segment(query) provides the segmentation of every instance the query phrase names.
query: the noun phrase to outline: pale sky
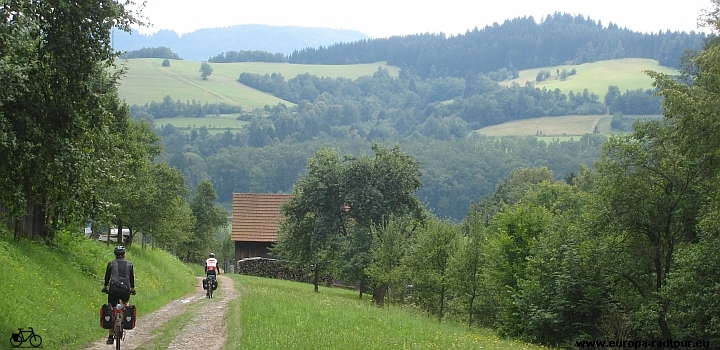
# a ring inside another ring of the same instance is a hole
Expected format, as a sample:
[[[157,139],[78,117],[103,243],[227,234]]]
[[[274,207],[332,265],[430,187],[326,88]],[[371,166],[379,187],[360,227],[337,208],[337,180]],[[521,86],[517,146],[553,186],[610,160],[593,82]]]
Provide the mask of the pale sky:
[[[477,26],[480,30],[487,25],[518,17],[533,16],[537,21],[554,12],[581,14],[607,26],[611,22],[634,31],[648,33],[668,30],[676,31],[707,31],[697,27],[697,20],[703,9],[708,9],[712,5],[711,0],[685,0],[681,1],[643,0],[500,0],[493,1],[463,0],[414,0],[356,0],[352,2],[333,0],[147,0],[144,14],[154,26],[150,28],[139,28],[140,33],[151,33],[165,28],[182,34],[205,28],[223,27],[244,24],[261,24],[279,26],[319,27],[356,30],[375,38],[422,33],[444,33],[448,35],[463,34]]]

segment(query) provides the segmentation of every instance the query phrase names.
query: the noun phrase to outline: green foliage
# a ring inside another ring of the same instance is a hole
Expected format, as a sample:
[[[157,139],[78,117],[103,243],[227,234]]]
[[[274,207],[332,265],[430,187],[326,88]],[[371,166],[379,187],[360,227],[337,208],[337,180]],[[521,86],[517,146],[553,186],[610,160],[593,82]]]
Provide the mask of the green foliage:
[[[606,143],[604,155],[596,165],[601,178],[597,191],[598,208],[602,214],[597,222],[614,228],[622,238],[623,244],[617,247],[613,263],[613,269],[634,285],[636,295],[648,309],[656,309],[659,328],[663,337],[670,338],[671,334],[665,315],[673,300],[661,296],[673,269],[674,254],[681,251],[697,238],[697,215],[709,201],[702,189],[706,180],[702,175],[712,169],[712,165],[684,156],[679,150],[674,123],[665,122],[635,123],[635,134],[623,137],[613,137]],[[652,266],[652,269],[643,269],[642,266]]]
[[[242,112],[242,106],[229,104],[225,102],[217,103],[200,103],[195,100],[183,102],[178,100],[174,100],[167,94],[160,103],[154,101],[141,106],[137,105],[133,105],[130,109],[131,113],[135,119],[147,119],[151,120],[163,118],[188,117],[207,117],[208,115],[231,114],[238,114]]]
[[[359,157],[348,155],[341,161],[334,149],[320,149],[308,162],[308,173],[294,186],[292,199],[281,208],[284,218],[274,252],[286,259],[308,266],[312,265],[316,277],[334,265],[341,247],[347,249],[345,256],[359,256],[340,267],[345,277],[355,279],[346,282],[365,282],[364,270],[369,262],[367,258],[371,245],[371,230],[374,224],[383,227],[392,216],[409,216],[420,220],[424,214],[420,203],[413,193],[420,187],[419,166],[412,157],[403,153],[397,146],[390,149],[376,144],[372,149],[376,154],[372,158],[365,154]],[[375,285],[379,289],[387,288]],[[377,302],[382,303],[382,298]]]
[[[198,185],[189,204],[194,223],[191,230],[192,234],[189,240],[183,244],[184,249],[186,256],[184,261],[189,262],[204,263],[205,259],[209,254],[211,249],[218,247],[218,242],[222,242],[219,236],[221,228],[227,225],[228,215],[224,208],[217,203],[217,194],[209,180],[205,180]]]
[[[714,131],[718,115],[718,75],[720,64],[720,43],[717,38],[710,38],[702,51],[685,55],[682,79],[673,79],[667,75],[655,72],[647,72],[655,81],[659,95],[663,97],[663,107],[666,124],[670,125],[668,135],[664,138],[672,145],[670,157],[666,157],[662,163],[672,175],[681,174],[688,183],[686,192],[676,189],[679,182],[675,176],[667,177],[667,182],[674,181],[673,191],[665,191],[676,199],[675,211],[667,217],[675,220],[670,232],[674,234],[661,236],[661,249],[676,248],[672,261],[667,260],[665,280],[658,292],[658,298],[668,311],[667,320],[674,336],[698,337],[698,339],[718,339],[717,326],[718,322],[717,315],[709,311],[717,308],[718,293],[716,273],[718,261],[717,249],[718,215],[717,180],[720,170],[718,161],[720,154],[717,141],[718,137]],[[704,12],[701,24],[715,32],[720,28],[720,2],[713,1],[713,8]],[[698,224],[681,231],[683,223],[687,225]],[[670,332],[660,326],[663,336]],[[645,135],[653,135],[649,127]],[[663,148],[671,148],[662,142]],[[669,239],[680,237],[674,242]]]
[[[54,5],[32,2],[14,2],[3,4],[0,32],[9,35],[19,34],[28,43],[15,46],[14,40],[4,41],[0,50],[4,57],[17,57],[8,61],[8,76],[5,99],[0,102],[0,113],[3,117],[2,138],[12,142],[0,142],[2,172],[0,206],[7,208],[6,218],[11,219],[27,219],[32,224],[33,232],[16,232],[20,236],[52,240],[54,233],[66,225],[73,225],[101,211],[106,199],[100,198],[95,190],[113,181],[108,170],[114,166],[123,167],[124,154],[116,149],[118,141],[124,139],[128,118],[127,111],[117,96],[116,83],[122,71],[114,68],[115,52],[109,43],[113,24],[122,30],[129,31],[132,24],[141,24],[120,2],[111,1],[102,6],[78,6],[61,1]],[[14,20],[18,13],[28,14],[20,20]]]
[[[434,315],[441,321],[445,315],[447,302],[451,295],[452,285],[452,279],[450,269],[451,256],[459,238],[459,232],[457,225],[434,218],[430,218],[419,234],[414,237],[410,246],[410,250],[405,263],[410,273],[412,285],[411,293],[414,303],[424,310]]]
[[[541,82],[546,80],[551,77],[551,72],[546,70],[542,70],[538,72],[535,81],[537,82]]]
[[[113,259],[112,246],[86,239],[80,233],[59,231],[52,246],[24,240],[14,241],[6,230],[0,228],[0,278],[3,282],[0,286],[0,312],[4,315],[0,320],[0,334],[11,334],[22,328],[32,327],[43,339],[43,347],[57,349],[79,349],[108,333],[98,327],[98,308],[106,302],[106,295],[101,292],[105,268],[108,261]],[[139,315],[150,313],[171,301],[194,290],[196,280],[190,269],[169,254],[160,250],[146,250],[130,247],[127,258],[135,264],[136,280],[138,294],[131,299],[132,303],[138,306]]]
[[[247,62],[287,62],[287,58],[281,53],[272,54],[271,52],[242,50],[240,51],[230,51],[222,53],[209,59],[208,62],[215,63]]]
[[[513,289],[518,287],[518,282],[528,276],[526,271],[527,261],[538,238],[544,235],[550,227],[551,215],[546,208],[523,203],[518,203],[494,215],[489,225],[491,230],[494,249],[497,249],[495,259],[498,277],[503,286]]]
[[[308,159],[308,174],[300,180],[294,189],[292,199],[283,204],[280,210],[284,218],[278,233],[278,238],[273,250],[275,254],[295,263],[302,267],[312,266],[314,277],[315,292],[318,292],[318,279],[320,274],[326,272],[334,262],[337,256],[340,243],[340,237],[347,235],[346,221],[347,217],[341,183],[342,179],[340,161],[334,150],[323,149],[316,152],[313,158]]]
[[[124,59],[147,58],[164,58],[163,65],[164,67],[166,61],[168,67],[170,64],[168,59],[178,60],[182,60],[178,54],[173,52],[170,48],[162,46],[159,47],[144,48],[137,50],[129,51],[124,53],[119,56],[119,58]]]
[[[669,275],[667,288],[664,292],[667,297],[678,302],[670,307],[668,322],[674,325],[676,330],[673,336],[679,339],[700,339],[709,340],[711,345],[720,342],[720,317],[716,312],[720,307],[720,274],[717,267],[720,266],[720,256],[716,249],[720,243],[717,233],[709,233],[702,236],[697,244],[688,249],[678,253],[676,269]]]
[[[488,231],[483,217],[476,215],[469,215],[461,227],[464,232],[458,240],[450,261],[450,275],[452,289],[456,294],[456,298],[453,302],[454,306],[461,310],[454,310],[457,314],[467,316],[469,328],[476,324],[488,327],[494,326],[496,320],[499,291],[491,276],[491,268]]]
[[[413,221],[411,217],[397,217],[391,219],[384,225],[376,225],[372,226],[372,243],[370,251],[370,262],[364,264],[364,271],[371,280],[378,285],[387,287],[390,293],[398,292],[402,295],[396,297],[402,302],[405,296],[406,287],[410,278],[410,274],[405,264],[405,260],[409,252],[414,231],[418,228],[418,223]]]
[[[208,77],[212,74],[213,70],[213,69],[207,62],[203,62],[200,67],[199,72],[201,73],[201,77],[203,80],[207,80]]]
[[[628,90],[622,94],[610,99],[606,98],[606,104],[611,114],[620,113],[628,115],[654,115],[661,114],[661,109],[662,99],[655,96],[655,91],[651,89],[639,89],[635,90]]]

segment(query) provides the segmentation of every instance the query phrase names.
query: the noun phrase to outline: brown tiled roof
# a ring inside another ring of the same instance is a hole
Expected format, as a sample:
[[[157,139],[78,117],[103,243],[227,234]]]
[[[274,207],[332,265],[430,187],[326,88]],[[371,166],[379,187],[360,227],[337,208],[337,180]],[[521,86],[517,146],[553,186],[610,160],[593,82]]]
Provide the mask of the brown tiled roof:
[[[232,231],[231,240],[236,241],[275,242],[277,237],[278,224],[281,219],[281,215],[279,209],[282,204],[292,196],[288,194],[264,194],[242,193],[233,193],[232,217]]]

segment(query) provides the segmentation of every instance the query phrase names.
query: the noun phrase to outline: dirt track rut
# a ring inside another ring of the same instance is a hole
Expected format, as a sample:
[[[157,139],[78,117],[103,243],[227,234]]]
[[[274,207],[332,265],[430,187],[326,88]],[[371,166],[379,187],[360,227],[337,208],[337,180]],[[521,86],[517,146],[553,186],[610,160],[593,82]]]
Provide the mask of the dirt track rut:
[[[191,304],[200,303],[193,311],[192,320],[187,324],[173,341],[168,345],[167,349],[184,350],[204,349],[206,350],[223,349],[227,336],[227,331],[225,319],[227,311],[227,306],[230,301],[238,297],[238,293],[235,289],[230,278],[220,275],[218,277],[220,293],[216,294],[213,299],[207,299],[201,283],[202,278],[198,278],[195,293],[176,300],[150,314],[145,315],[137,320],[135,329],[126,331],[125,341],[121,343],[121,349],[136,349],[140,347],[151,345],[155,336],[152,332],[170,320],[184,313]],[[107,337],[105,331],[101,332],[106,336],[83,350],[105,350],[113,348],[105,343]]]

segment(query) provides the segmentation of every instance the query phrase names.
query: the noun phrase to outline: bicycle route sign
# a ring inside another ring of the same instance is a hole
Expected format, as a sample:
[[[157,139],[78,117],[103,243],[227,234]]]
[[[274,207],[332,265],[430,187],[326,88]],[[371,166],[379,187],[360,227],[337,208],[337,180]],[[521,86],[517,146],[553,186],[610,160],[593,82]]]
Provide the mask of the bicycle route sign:
[[[35,333],[33,327],[28,327],[29,330],[23,330],[23,328],[18,328],[19,332],[11,334],[10,342],[11,346],[15,348],[20,347],[32,347],[37,348],[42,346],[42,340],[41,336]],[[24,346],[20,346],[27,342],[29,345]]]

